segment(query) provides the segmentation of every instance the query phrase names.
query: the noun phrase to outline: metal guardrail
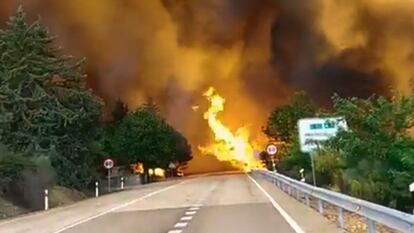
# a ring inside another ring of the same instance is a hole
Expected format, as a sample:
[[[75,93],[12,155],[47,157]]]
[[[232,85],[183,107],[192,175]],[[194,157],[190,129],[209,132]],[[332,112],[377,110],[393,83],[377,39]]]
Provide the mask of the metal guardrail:
[[[313,186],[274,172],[266,171],[256,171],[266,179],[270,181],[281,189],[289,194],[295,196],[299,200],[303,195],[306,203],[309,207],[310,203],[309,198],[311,197],[316,199],[318,203],[318,210],[322,215],[324,212],[324,202],[325,202],[337,207],[338,213],[338,226],[344,228],[345,224],[344,219],[344,210],[357,214],[366,218],[367,220],[367,229],[368,233],[375,233],[376,231],[375,222],[386,226],[392,229],[407,233],[414,232],[414,215],[409,214],[366,201],[336,192]]]

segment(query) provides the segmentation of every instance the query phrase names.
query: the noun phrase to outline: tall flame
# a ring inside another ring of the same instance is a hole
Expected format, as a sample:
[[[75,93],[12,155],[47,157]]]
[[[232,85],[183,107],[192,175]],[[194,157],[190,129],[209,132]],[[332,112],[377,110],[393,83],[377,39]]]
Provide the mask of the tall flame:
[[[212,86],[203,94],[210,102],[210,106],[207,112],[204,113],[204,119],[208,120],[208,124],[215,136],[215,142],[206,147],[199,147],[202,153],[207,154],[211,154],[217,157],[221,161],[229,161],[234,165],[245,171],[249,171],[253,168],[259,165],[259,163],[254,157],[254,151],[253,147],[249,142],[249,131],[244,127],[238,128],[234,134],[217,118],[218,113],[222,112],[224,108],[225,99],[219,95]]]

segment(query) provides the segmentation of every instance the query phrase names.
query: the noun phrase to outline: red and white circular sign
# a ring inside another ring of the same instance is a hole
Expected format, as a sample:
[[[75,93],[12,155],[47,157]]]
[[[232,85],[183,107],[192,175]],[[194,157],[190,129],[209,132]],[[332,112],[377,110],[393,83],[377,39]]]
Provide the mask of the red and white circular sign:
[[[266,151],[269,155],[273,155],[277,154],[278,150],[276,146],[273,144],[271,144],[266,147]]]
[[[106,159],[104,162],[104,167],[107,169],[111,169],[114,165],[114,163],[112,159]]]

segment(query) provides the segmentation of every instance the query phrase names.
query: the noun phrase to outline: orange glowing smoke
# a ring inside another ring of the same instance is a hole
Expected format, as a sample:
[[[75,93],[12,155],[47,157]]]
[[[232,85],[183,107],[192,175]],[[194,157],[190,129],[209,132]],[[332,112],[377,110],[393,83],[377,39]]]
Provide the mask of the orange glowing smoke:
[[[207,112],[204,113],[204,117],[208,122],[210,128],[214,134],[215,138],[215,142],[206,147],[199,146],[200,151],[204,154],[211,154],[217,157],[221,161],[229,161],[235,166],[245,171],[249,171],[253,168],[260,166],[259,161],[254,158],[254,150],[252,145],[249,141],[249,131],[244,127],[238,128],[234,134],[217,118],[218,113],[222,112],[224,108],[225,99],[218,95],[214,88],[210,87],[203,95],[209,100],[211,104]]]

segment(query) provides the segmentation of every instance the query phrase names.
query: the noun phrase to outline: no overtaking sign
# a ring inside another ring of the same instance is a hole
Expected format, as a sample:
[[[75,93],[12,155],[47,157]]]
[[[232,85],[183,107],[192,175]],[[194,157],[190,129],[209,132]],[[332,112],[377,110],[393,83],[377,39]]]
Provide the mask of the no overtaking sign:
[[[273,155],[277,154],[278,150],[276,146],[272,144],[271,144],[266,147],[266,151],[269,155]]]
[[[111,169],[114,165],[114,163],[112,159],[106,159],[104,162],[104,167],[107,169]]]

